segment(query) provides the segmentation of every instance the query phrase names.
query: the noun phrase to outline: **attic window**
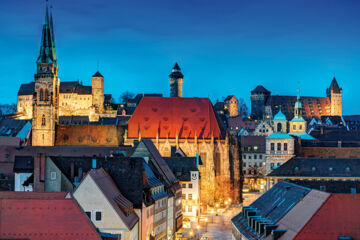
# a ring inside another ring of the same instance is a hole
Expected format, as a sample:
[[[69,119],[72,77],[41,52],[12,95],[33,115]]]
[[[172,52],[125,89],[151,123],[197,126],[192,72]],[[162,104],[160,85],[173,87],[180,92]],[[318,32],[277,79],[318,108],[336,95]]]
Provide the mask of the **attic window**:
[[[295,167],[295,171],[298,171],[299,169],[299,167]]]
[[[331,167],[329,167],[329,171],[332,171],[334,169]]]
[[[312,171],[315,171],[316,169],[316,167],[312,167]]]
[[[345,170],[348,172],[350,171],[350,168],[348,167],[347,166]]]

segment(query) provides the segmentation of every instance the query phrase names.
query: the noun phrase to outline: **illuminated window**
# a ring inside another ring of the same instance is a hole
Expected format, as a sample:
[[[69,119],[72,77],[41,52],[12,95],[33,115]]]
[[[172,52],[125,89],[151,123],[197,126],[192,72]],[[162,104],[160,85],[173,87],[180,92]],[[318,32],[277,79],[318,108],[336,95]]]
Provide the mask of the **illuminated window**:
[[[43,101],[44,99],[44,93],[42,88],[41,87],[39,95],[40,99],[40,101]]]

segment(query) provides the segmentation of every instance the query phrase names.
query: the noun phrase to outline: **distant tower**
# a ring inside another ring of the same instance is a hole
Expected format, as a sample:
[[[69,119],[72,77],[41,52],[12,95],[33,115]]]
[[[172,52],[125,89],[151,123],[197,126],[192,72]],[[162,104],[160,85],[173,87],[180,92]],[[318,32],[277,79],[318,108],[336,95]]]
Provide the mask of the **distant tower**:
[[[335,77],[334,77],[329,88],[326,91],[328,97],[329,97],[331,105],[331,111],[330,115],[333,116],[342,116],[342,88],[340,88]]]
[[[175,63],[175,64],[170,75],[169,74],[170,90],[170,97],[182,97],[182,89],[183,79],[183,75],[179,66],[178,63]]]
[[[98,70],[92,77],[92,93],[93,105],[100,113],[104,111],[104,78]]]
[[[260,85],[258,85],[255,89],[251,91],[251,116],[256,119],[263,119],[265,114],[265,107],[267,100],[271,94],[271,92],[267,90],[267,89]]]
[[[57,62],[52,19],[52,13],[49,18],[48,7],[47,5],[46,8],[45,21],[43,25],[41,42],[40,53],[36,63],[37,63],[37,72],[35,75],[35,88],[33,106],[32,138],[32,146],[54,146],[55,142],[55,125],[58,121],[58,116],[59,86],[60,82],[58,78],[58,67]]]
[[[239,109],[238,102],[237,98],[233,95],[229,95],[224,101],[225,105],[225,107],[227,110],[229,114],[229,117],[235,117],[239,115]]]
[[[290,122],[290,133],[305,133],[306,131],[306,127],[307,123],[306,122],[303,118],[302,116],[303,110],[302,104],[300,100],[300,94],[298,89],[298,93],[297,100],[294,107],[294,117]]]

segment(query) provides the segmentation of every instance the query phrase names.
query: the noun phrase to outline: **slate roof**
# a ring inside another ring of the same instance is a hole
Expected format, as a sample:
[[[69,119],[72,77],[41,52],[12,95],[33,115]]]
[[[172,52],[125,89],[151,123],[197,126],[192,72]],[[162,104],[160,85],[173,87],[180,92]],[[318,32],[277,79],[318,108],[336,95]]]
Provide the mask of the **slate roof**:
[[[23,95],[33,95],[35,87],[35,82],[31,82],[26,84],[21,84],[20,88],[18,92],[18,96]]]
[[[199,171],[197,167],[196,166],[196,157],[181,157],[175,156],[177,157],[164,157],[165,160],[172,171],[177,178],[181,181],[191,181],[191,176],[190,171]],[[201,161],[198,165],[202,165]]]
[[[105,196],[111,205],[125,224],[130,231],[134,227],[139,220],[139,218],[135,212],[133,208],[133,204],[123,196],[108,173],[104,169],[100,168],[102,169],[97,169],[91,170],[88,174],[94,181]]]
[[[17,137],[18,135],[21,131],[26,125],[26,124],[32,122],[28,120],[19,120],[11,118],[7,118],[9,119],[1,119],[0,122],[0,136],[13,137]],[[28,131],[30,130],[29,128]],[[23,135],[25,134],[20,134]]]
[[[164,176],[169,183],[172,183],[178,181],[169,167],[167,163],[160,154],[153,143],[150,139],[142,139],[142,141],[145,145],[146,147],[149,151],[155,161],[156,162],[154,162],[157,167],[158,171]]]
[[[234,98],[234,95],[229,95],[225,98],[224,102],[229,101],[230,101],[233,96]]]
[[[257,94],[261,93],[270,94],[270,91],[269,91],[264,87],[262,85],[258,85],[255,89],[251,91],[251,94]]]
[[[360,159],[344,158],[303,158],[297,157],[289,160],[277,168],[267,175],[269,177],[310,177],[314,178],[319,177],[335,178],[339,177],[343,178],[360,177]]]
[[[354,189],[356,193],[360,193],[360,180],[356,181],[351,179],[347,180],[339,179],[341,180],[315,180],[295,179],[290,179],[292,180],[288,180],[288,181],[293,183],[299,185],[313,189],[315,189],[328,192],[329,193],[354,193]]]
[[[34,161],[33,156],[15,156],[14,171],[16,173],[32,173],[34,170]]]
[[[360,129],[360,115],[343,115],[343,118],[346,123],[346,124],[350,130],[356,130]]]
[[[335,77],[332,79],[332,81],[329,88],[331,91],[332,89],[334,93],[340,93],[342,89],[340,88]]]
[[[198,138],[210,138],[212,134],[215,138],[224,137],[216,116],[213,110],[211,102],[206,98],[176,98],[154,97],[144,97],[136,109],[132,117],[128,122],[128,138],[138,138],[140,132],[142,138],[150,138],[154,139],[158,133],[160,138],[175,138],[177,133],[180,138],[194,138],[196,133]]]
[[[133,203],[134,208],[141,208],[142,206],[144,194],[150,186],[148,186],[144,180],[144,173],[146,172],[143,166],[144,158],[134,158],[118,156],[102,158],[97,157],[97,168],[102,168],[109,174],[124,197]],[[92,169],[92,157],[51,157],[52,160],[64,175],[69,179],[71,179],[71,164],[74,163],[74,172],[78,173],[80,167],[84,173]]]
[[[92,87],[90,86],[85,86],[79,83],[79,81],[64,81],[60,82],[60,88],[59,93],[69,93],[88,94],[92,94]],[[26,84],[21,84],[20,88],[18,92],[18,96],[23,95],[33,95],[35,87],[35,82],[31,82]]]
[[[143,97],[162,97],[163,95],[159,93],[151,93],[147,94],[137,94],[133,99],[129,99],[127,103],[133,104],[137,106],[139,104]]]
[[[254,212],[253,217],[258,216],[257,221],[261,222],[265,222],[270,225],[274,225],[311,191],[311,189],[305,188],[285,181],[281,181],[276,184],[268,191],[261,196],[248,207],[243,207],[242,211],[231,220],[233,224],[236,228],[239,231],[249,239],[258,239],[260,238],[257,233],[249,224],[248,216],[247,212],[250,211]]]
[[[92,76],[95,77],[103,77],[101,73],[98,71]]]
[[[352,237],[343,239],[360,239],[360,232],[359,228],[360,218],[360,208],[360,194],[332,194],[327,200],[312,217],[295,237],[294,240],[321,239],[341,239],[340,236]]]
[[[0,238],[5,239],[50,239],[59,240],[72,239],[101,240],[100,236],[91,222],[73,199],[69,198],[65,198],[63,193],[48,193],[18,192],[11,194],[7,192],[0,192],[0,203],[2,207],[0,215]]]

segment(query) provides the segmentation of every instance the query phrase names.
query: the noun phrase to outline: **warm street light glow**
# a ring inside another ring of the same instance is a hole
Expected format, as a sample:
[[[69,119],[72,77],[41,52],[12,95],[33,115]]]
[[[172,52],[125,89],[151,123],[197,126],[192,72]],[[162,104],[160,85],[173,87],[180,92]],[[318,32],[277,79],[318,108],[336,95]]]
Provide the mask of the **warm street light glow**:
[[[197,225],[196,229],[197,227],[198,231],[200,229],[200,225]]]
[[[214,209],[211,209],[211,214],[215,213],[214,212]]]
[[[217,209],[219,206],[219,204],[217,202],[216,205]]]
[[[225,205],[229,204],[228,203],[228,201],[225,201]]]
[[[193,234],[193,232],[191,230],[189,234],[190,234],[191,237]]]
[[[205,222],[209,221],[207,220],[209,219],[205,218]]]
[[[232,200],[230,197],[228,200],[231,204]]]

